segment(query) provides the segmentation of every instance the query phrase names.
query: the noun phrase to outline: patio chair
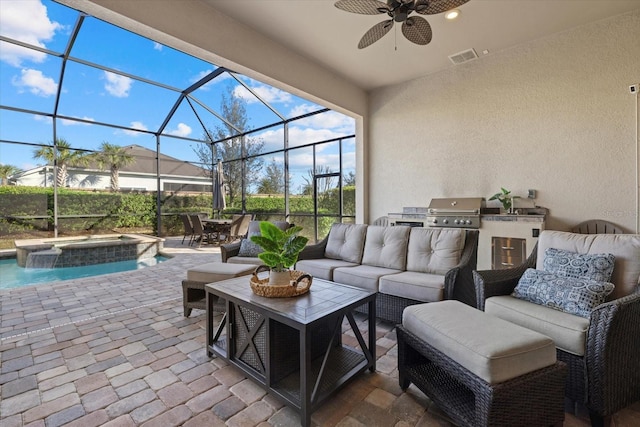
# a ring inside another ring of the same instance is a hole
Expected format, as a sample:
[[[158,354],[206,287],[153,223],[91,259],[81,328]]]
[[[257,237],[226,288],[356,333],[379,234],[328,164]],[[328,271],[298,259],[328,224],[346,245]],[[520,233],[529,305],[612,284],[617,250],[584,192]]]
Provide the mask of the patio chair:
[[[564,395],[575,404],[574,409],[585,407],[589,411],[593,427],[610,423],[613,414],[640,399],[640,297],[640,235],[628,234],[579,234],[546,230],[541,233],[536,247],[525,263],[515,268],[496,270],[474,271],[478,308],[498,317],[540,332],[554,339],[557,349],[557,358],[568,365],[569,371]],[[576,275],[576,265],[581,276],[597,273],[609,264],[605,259],[612,255],[615,260],[610,282],[616,284],[610,296],[595,298],[597,280],[590,280],[589,288],[561,284],[570,281],[581,280],[566,278],[569,273]],[[518,299],[512,295],[524,275],[534,280],[525,279],[526,291],[536,299],[537,303],[524,300],[521,292]],[[546,292],[549,286],[556,288],[574,286],[571,297],[557,298],[563,294],[561,288],[555,293]],[[584,310],[579,315],[573,314],[574,306],[590,303],[595,305],[590,311]],[[560,279],[554,279],[554,271],[559,271]],[[598,304],[600,298],[606,301]],[[563,251],[559,256],[553,254]]]
[[[190,246],[192,244],[194,237],[195,239],[193,225],[188,214],[182,214],[180,215],[183,225],[184,229],[184,233],[182,241],[182,244],[184,244],[184,241],[187,236],[191,237],[190,238],[189,243]]]
[[[210,243],[211,241],[211,234],[207,231],[206,231],[200,216],[196,214],[193,214],[188,216],[190,217],[192,223],[194,231],[194,242],[198,242],[198,247],[200,247],[203,242]]]
[[[389,217],[387,216],[381,216],[373,221],[372,224],[372,225],[379,226],[388,226],[389,224]]]
[[[571,232],[575,233],[584,234],[624,234],[624,231],[622,230],[616,225],[610,222],[603,220],[598,220],[592,219],[580,223],[572,228]]]
[[[230,242],[241,239],[246,236],[248,231],[250,222],[254,219],[252,214],[241,214],[239,215],[233,215],[232,222],[230,226],[229,233],[226,239],[226,242]]]

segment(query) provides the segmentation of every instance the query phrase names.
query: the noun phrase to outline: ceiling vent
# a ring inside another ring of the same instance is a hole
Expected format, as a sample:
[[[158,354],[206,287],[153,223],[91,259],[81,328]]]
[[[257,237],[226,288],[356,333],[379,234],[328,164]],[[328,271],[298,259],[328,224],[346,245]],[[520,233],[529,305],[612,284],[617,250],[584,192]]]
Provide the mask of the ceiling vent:
[[[458,65],[478,58],[477,54],[473,48],[466,50],[449,56],[449,58],[454,65]]]

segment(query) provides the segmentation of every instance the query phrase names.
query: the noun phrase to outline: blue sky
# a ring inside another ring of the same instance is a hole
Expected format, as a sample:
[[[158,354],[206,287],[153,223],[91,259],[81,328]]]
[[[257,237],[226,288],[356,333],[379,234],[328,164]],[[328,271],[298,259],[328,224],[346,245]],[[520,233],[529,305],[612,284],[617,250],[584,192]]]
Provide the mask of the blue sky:
[[[104,140],[122,146],[136,144],[155,150],[155,136],[135,130],[157,131],[178,98],[178,93],[218,67],[91,17],[85,19],[70,54],[74,58],[103,66],[109,70],[91,67],[76,61],[67,61],[64,79],[60,81],[62,60],[54,54],[64,53],[79,12],[51,1],[39,0],[0,0],[0,35],[55,53],[51,54],[0,41],[0,105],[51,114],[54,109],[57,91],[61,90],[58,114],[73,120],[57,120],[57,135],[77,148],[96,149]],[[43,162],[32,158],[33,147],[11,144],[7,142],[49,143],[53,140],[52,119],[46,116],[0,109],[0,163],[13,165],[26,170]],[[246,102],[250,128],[258,128],[281,120],[276,115],[227,73],[192,93],[194,97],[214,111],[219,112],[221,95],[230,87],[234,96],[242,97]],[[289,128],[290,147],[356,133],[353,119],[337,112],[332,111],[292,123]],[[189,104],[183,103],[166,127],[161,143],[162,153],[189,161],[198,161],[191,147],[198,143],[167,137],[173,135],[198,139],[203,138],[203,131]],[[284,117],[291,118],[323,107],[247,77],[237,76]],[[283,127],[277,127],[253,135],[265,142],[264,152],[283,147]],[[291,173],[302,173],[311,167],[312,158],[308,149],[290,153]],[[323,148],[317,163],[336,169],[338,156],[337,143]],[[195,101],[193,105],[201,116],[206,126],[213,129],[222,122]],[[353,140],[349,140],[343,162],[346,171],[355,169],[355,148]],[[153,85],[116,72],[139,77],[159,83],[177,91]],[[114,124],[128,129],[118,129],[92,124],[96,122]],[[282,162],[282,155],[275,159]]]

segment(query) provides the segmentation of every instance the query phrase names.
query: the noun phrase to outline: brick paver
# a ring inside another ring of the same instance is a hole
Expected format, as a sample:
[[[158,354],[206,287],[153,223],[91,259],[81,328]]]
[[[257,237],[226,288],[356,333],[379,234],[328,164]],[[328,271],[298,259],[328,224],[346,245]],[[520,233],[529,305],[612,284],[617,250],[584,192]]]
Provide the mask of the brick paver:
[[[183,317],[181,281],[189,267],[219,259],[219,254],[192,249],[191,253],[179,254],[170,261],[142,270],[0,291],[0,423],[1,427],[103,426],[108,427],[153,426],[299,426],[299,415],[221,359],[207,357],[204,347],[205,316],[201,310],[194,310],[190,318]],[[376,329],[377,345],[377,373],[363,373],[311,415],[313,425],[354,426],[403,426],[451,425],[440,410],[412,385],[406,393],[399,388],[397,377],[397,348],[392,324],[380,323]],[[640,402],[613,416],[616,426],[630,426],[640,418]],[[588,420],[567,415],[565,422],[573,427],[588,426]],[[343,342],[353,341],[353,333],[345,323]],[[358,318],[358,324],[364,328],[367,323]]]

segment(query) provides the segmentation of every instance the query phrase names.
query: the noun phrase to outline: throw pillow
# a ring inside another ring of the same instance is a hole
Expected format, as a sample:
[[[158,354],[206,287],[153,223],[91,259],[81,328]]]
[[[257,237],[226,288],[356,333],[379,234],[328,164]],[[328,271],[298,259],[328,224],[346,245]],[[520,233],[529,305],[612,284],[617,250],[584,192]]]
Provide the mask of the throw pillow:
[[[512,293],[514,297],[565,312],[583,317],[589,318],[591,311],[597,306],[603,303],[608,295],[613,291],[614,285],[610,283],[580,278],[567,277],[530,268],[526,270]]]
[[[609,282],[614,268],[615,257],[611,254],[582,254],[554,248],[546,248],[544,257],[543,268],[545,271],[567,277],[582,278],[604,282]]]
[[[256,257],[264,251],[260,246],[256,244],[249,239],[242,239],[239,251],[238,256],[243,257]]]

